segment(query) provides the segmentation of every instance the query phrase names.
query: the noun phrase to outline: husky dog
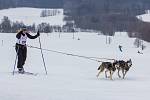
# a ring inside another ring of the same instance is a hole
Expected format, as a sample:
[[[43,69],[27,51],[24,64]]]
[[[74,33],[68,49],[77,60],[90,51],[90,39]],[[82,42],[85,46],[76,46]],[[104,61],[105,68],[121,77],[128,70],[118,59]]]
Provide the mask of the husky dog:
[[[118,77],[121,78],[121,76],[119,72],[121,71],[119,70],[122,70],[123,78],[124,79],[126,74],[129,70],[132,65],[132,62],[130,58],[128,61],[118,60],[117,62],[117,59],[114,63],[114,64],[118,71]]]
[[[113,73],[115,72],[116,69],[114,63],[111,62],[102,62],[102,64],[98,67],[99,73],[97,74],[97,78],[100,75],[100,73],[102,73],[105,70],[105,76],[106,78],[110,78],[112,80],[112,75],[113,75]],[[107,73],[109,71],[110,75],[109,77],[107,76]],[[106,69],[106,70],[105,69]]]

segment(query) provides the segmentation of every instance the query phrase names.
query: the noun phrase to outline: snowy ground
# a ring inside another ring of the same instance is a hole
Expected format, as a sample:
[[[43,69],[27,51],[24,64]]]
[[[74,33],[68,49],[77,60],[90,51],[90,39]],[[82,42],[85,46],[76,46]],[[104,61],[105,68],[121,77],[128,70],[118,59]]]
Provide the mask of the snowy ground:
[[[100,78],[96,78],[97,68],[100,63],[86,59],[59,54],[51,52],[44,51],[44,55],[48,72],[47,76],[45,75],[42,61],[40,51],[35,49],[28,48],[28,55],[27,60],[25,66],[25,70],[39,73],[38,76],[21,75],[17,75],[13,76],[10,72],[12,72],[15,59],[15,55],[14,45],[16,40],[15,38],[15,34],[4,33],[0,33],[0,95],[1,100],[63,100],[113,100],[111,99],[120,100],[146,100],[149,98],[150,88],[150,70],[149,66],[150,52],[150,46],[149,42],[144,44],[148,47],[143,51],[143,55],[137,53],[138,49],[133,46],[134,39],[130,39],[123,35],[116,35],[116,37],[112,37],[112,41],[111,45],[105,45],[105,36],[99,35],[96,33],[75,33],[75,39],[72,39],[72,34],[66,33],[62,33],[60,39],[58,33],[46,34],[41,34],[41,40],[43,48],[48,49],[81,55],[87,56],[102,57],[108,58],[123,59],[125,60],[131,58],[133,62],[133,66],[127,74],[126,78],[123,80],[118,78],[117,73],[113,75],[114,80],[112,81],[104,78],[104,73],[100,75]],[[34,40],[28,40],[28,45],[39,46],[38,39]],[[119,52],[118,46],[120,43],[123,47],[123,53]],[[76,39],[80,38],[80,40]]]
[[[45,23],[49,23],[51,25],[61,25],[61,26],[65,24],[63,21],[64,16],[63,13],[63,9],[56,9],[61,12],[58,15],[54,16],[44,17],[40,17],[40,15],[43,9],[35,8],[10,8],[12,9],[8,9],[0,10],[0,22],[2,18],[3,20],[3,16],[5,16],[9,17],[10,20],[14,22],[19,21],[19,22],[23,22],[26,25],[31,25],[35,23],[36,25],[40,24],[44,22]],[[51,10],[53,9],[48,9]]]
[[[115,37],[112,37],[112,41],[111,45],[105,44],[106,37],[101,35],[97,35],[97,33],[75,33],[75,39],[72,39],[73,35],[72,33],[61,33],[60,38],[59,37],[59,33],[45,34],[41,34],[42,48],[80,55],[86,56],[90,56],[103,58],[111,58],[127,60],[127,59],[131,58],[133,62],[133,66],[127,74],[126,78],[123,80],[118,78],[117,73],[113,74],[113,81],[104,78],[104,73],[100,75],[100,79],[96,77],[98,67],[100,63],[95,61],[92,61],[87,59],[75,57],[44,51],[44,55],[48,72],[47,77],[45,74],[42,60],[40,50],[28,48],[28,55],[27,60],[25,66],[25,70],[39,74],[37,76],[21,75],[12,75],[11,73],[13,69],[16,54],[13,46],[15,45],[16,40],[15,33],[0,33],[0,99],[3,100],[67,100],[113,100],[111,99],[120,100],[146,100],[149,98],[150,88],[150,73],[149,69],[150,49],[150,43],[145,42],[146,48],[143,52],[143,55],[137,53],[138,49],[133,46],[134,39],[129,39],[125,34],[121,33],[117,33]],[[22,21],[28,25],[34,23],[38,24],[42,22],[48,22],[52,25],[63,25],[63,10],[59,10],[62,12],[59,16],[42,18],[40,16],[42,9],[28,8],[15,8],[13,9],[0,10],[0,20],[3,16],[7,16],[13,21]],[[28,45],[36,46],[39,47],[38,39],[34,40],[28,40]],[[119,52],[118,45],[123,45],[123,53]],[[142,18],[145,19],[145,17]],[[77,39],[80,38],[80,40]]]
[[[150,22],[150,10],[148,10],[147,9],[146,14],[144,14],[137,16],[137,17],[143,21],[148,22]]]

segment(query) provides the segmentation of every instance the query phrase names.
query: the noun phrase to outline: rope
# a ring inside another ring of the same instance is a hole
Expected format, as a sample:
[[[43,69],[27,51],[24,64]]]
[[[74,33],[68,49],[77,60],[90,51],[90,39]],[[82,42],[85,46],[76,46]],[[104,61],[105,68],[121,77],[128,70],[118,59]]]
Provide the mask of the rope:
[[[112,60],[116,60],[114,59],[102,58],[94,57],[90,57],[78,55],[69,53],[65,53],[65,52],[58,51],[47,49],[43,49],[38,47],[32,46],[27,45],[27,47],[38,49],[41,49],[45,51],[48,51],[61,54],[66,55],[78,57],[88,59],[94,61],[101,62],[105,62],[103,61],[97,60],[100,59]]]
[[[115,61],[115,59],[104,58],[94,57],[89,57],[91,58],[100,59],[111,60]]]

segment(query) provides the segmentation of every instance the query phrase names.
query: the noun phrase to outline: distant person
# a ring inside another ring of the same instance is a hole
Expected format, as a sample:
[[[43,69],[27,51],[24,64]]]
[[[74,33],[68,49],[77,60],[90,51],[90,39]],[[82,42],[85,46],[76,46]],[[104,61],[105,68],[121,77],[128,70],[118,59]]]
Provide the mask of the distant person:
[[[142,52],[138,50],[138,52],[136,53],[143,54]]]
[[[4,42],[2,39],[2,47]]]
[[[28,30],[26,28],[22,28],[24,29],[20,29],[22,30],[18,32],[16,36],[17,40],[17,42],[15,47],[16,53],[17,51],[18,60],[17,64],[18,72],[20,73],[24,73],[25,72],[23,66],[25,63],[27,55],[27,48],[26,44],[27,38],[31,39],[35,39],[39,36],[40,36],[39,30],[35,36],[30,35]]]
[[[122,50],[122,46],[120,45],[118,46],[120,51],[123,52]]]

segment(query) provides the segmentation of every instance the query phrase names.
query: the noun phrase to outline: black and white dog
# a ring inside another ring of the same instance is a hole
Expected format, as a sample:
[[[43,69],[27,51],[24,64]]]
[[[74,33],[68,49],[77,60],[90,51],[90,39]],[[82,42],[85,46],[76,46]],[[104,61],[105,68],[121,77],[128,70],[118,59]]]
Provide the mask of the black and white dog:
[[[98,67],[99,72],[98,72],[97,77],[99,77],[100,73],[102,73],[105,70],[105,76],[106,78],[110,78],[112,80],[112,75],[113,75],[113,73],[115,72],[116,68],[114,64],[114,63],[111,62],[102,62],[101,65]],[[109,71],[110,75],[109,77],[107,76],[107,72]],[[105,69],[106,69],[106,70]]]
[[[114,64],[118,71],[118,77],[121,78],[121,76],[119,72],[120,72],[120,69],[122,71],[123,79],[124,79],[126,74],[129,70],[132,65],[132,62],[130,58],[128,61],[120,60],[116,60],[114,63]]]
[[[121,78],[121,76],[119,72],[122,71],[123,77],[124,80],[126,74],[129,70],[132,65],[132,62],[130,58],[128,61],[120,60],[116,60],[113,62],[102,62],[100,66],[98,67],[99,73],[98,71],[97,77],[99,77],[100,73],[102,73],[105,69],[105,77],[107,78],[110,78],[112,81],[112,76],[113,74],[116,70],[117,68],[118,72],[118,77]],[[110,76],[109,77],[107,76],[107,72],[111,73],[110,74]]]

